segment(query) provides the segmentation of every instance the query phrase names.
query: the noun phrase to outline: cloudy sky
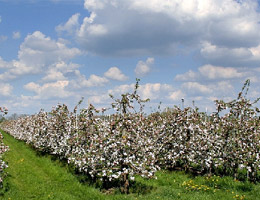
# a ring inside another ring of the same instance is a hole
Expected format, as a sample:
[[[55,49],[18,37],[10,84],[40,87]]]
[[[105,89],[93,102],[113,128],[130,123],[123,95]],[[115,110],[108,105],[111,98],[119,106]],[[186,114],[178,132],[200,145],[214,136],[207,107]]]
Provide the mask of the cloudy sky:
[[[25,113],[32,114],[38,112],[42,108],[48,111],[58,103],[65,103],[72,108],[84,96],[84,107],[90,102],[99,108],[107,106],[111,102],[109,94],[118,95],[132,90],[134,86],[136,77],[141,79],[139,93],[144,98],[150,98],[150,102],[147,106],[148,111],[158,106],[160,101],[165,106],[181,105],[181,99],[185,98],[185,106],[191,106],[193,100],[201,111],[214,111],[214,99],[230,100],[236,97],[246,79],[250,78],[251,84],[249,98],[255,99],[260,96],[260,2],[255,0],[116,0],[0,0],[0,105],[8,107],[10,113]]]

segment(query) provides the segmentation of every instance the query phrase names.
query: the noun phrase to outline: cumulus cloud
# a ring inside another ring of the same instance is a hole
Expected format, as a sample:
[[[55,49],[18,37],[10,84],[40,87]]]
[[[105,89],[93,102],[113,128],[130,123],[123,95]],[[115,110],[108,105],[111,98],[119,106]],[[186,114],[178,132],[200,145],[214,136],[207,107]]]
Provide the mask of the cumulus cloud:
[[[116,67],[111,67],[108,71],[104,73],[104,76],[110,79],[120,81],[124,81],[128,79],[128,77],[121,72],[121,70]]]
[[[176,75],[174,80],[183,82],[181,85],[181,90],[172,92],[173,96],[169,97],[174,99],[179,98],[184,94],[189,101],[194,100],[198,102],[200,107],[205,106],[212,111],[214,110],[213,104],[212,100],[221,99],[225,101],[230,101],[237,97],[237,91],[240,91],[242,87],[245,80],[250,79],[252,85],[255,85],[250,88],[248,97],[250,98],[254,97],[255,99],[258,89],[259,91],[259,68],[243,67],[227,67],[208,65],[204,65],[200,67],[199,66],[198,71],[194,71],[190,70],[185,73]]]
[[[220,79],[225,78],[223,79],[239,78],[243,77],[243,74],[236,69],[234,68],[228,67],[224,67],[209,65],[205,65],[201,67],[200,66],[199,71],[202,76],[209,78],[207,79]]]
[[[245,47],[231,48],[220,46],[214,45],[208,42],[204,42],[202,46],[200,51],[201,55],[206,61],[216,65],[233,66],[243,66],[248,65],[246,66],[251,66],[260,61],[260,59],[258,53],[258,47],[247,48]]]
[[[185,98],[186,105],[189,106],[193,106],[194,103],[201,108],[205,109],[207,107],[210,111],[214,111],[214,105],[213,101],[217,99],[221,99],[225,101],[229,101],[237,97],[233,86],[231,82],[229,81],[214,81],[206,84],[204,84],[197,82],[186,82],[181,85],[181,90],[173,91],[175,92],[170,93],[169,99],[173,100],[174,101],[179,101],[182,99],[180,98]]]
[[[171,90],[173,90],[172,86],[168,84],[154,83],[146,83],[148,84],[141,85],[139,90],[141,97],[145,99],[150,98],[148,99],[154,100],[158,99],[163,96],[165,97]]]
[[[19,31],[15,31],[14,33],[13,31],[13,35],[12,38],[14,39],[18,39],[22,36],[21,35]]]
[[[53,40],[49,37],[47,37],[42,33],[39,31],[37,31],[32,34],[27,36],[25,39],[25,41],[21,44],[19,54],[18,52],[18,57],[21,61],[27,65],[32,66],[32,65],[36,68],[42,68],[59,61],[66,61],[71,59],[81,54],[80,50],[76,48],[68,48],[65,44],[60,41],[57,41]]]
[[[26,89],[30,91],[37,92],[39,91],[40,87],[41,86],[33,82],[31,82],[27,84],[23,87]]]
[[[221,82],[217,82],[214,86],[213,84],[211,87],[214,91],[214,93],[218,94],[220,96],[221,94],[222,98],[224,96],[229,97],[233,95],[232,93],[234,93],[234,86],[229,82],[231,81],[219,81]]]
[[[207,64],[208,65],[204,65],[198,68],[198,72],[195,72],[191,70],[188,71],[183,74],[177,74],[174,79],[174,80],[179,81],[194,81],[213,80],[232,79],[239,79],[248,75],[248,72],[244,72],[244,69],[240,69],[232,67],[224,67]]]
[[[4,65],[8,69],[4,72],[5,76],[0,76],[0,79],[6,79],[6,80],[27,74],[38,74],[44,72],[51,66],[55,64],[63,62],[67,62],[76,56],[81,55],[81,51],[76,48],[71,48],[67,47],[64,40],[53,40],[49,37],[45,36],[44,34],[39,31],[37,31],[32,34],[30,34],[25,38],[24,42],[20,45],[20,49],[18,53],[18,59],[7,62],[0,58],[0,68],[3,68]]]
[[[196,80],[199,76],[199,74],[191,70],[188,70],[190,71],[183,73],[185,74],[177,74],[174,79],[177,81],[192,81]]]
[[[79,25],[79,18],[80,14],[79,13],[75,13],[77,14],[72,15],[69,19],[65,24],[61,24],[56,27],[56,31],[59,33],[66,32],[71,35],[78,29]]]
[[[133,84],[125,84],[117,86],[115,88],[108,90],[108,94],[117,95],[119,95],[125,93],[132,92],[134,89],[135,85]]]
[[[86,79],[85,75],[82,75],[79,70],[76,70],[75,72],[76,78],[72,80],[71,79],[71,84],[72,88],[80,89],[92,87],[98,87],[103,86],[110,81],[107,78],[103,77],[93,74],[87,79]]]
[[[0,84],[0,96],[2,96],[6,97],[11,96],[13,88],[14,87],[9,84],[1,83]]]
[[[8,81],[13,79],[17,77],[13,75],[12,75],[8,72],[3,72],[5,73],[1,73],[0,76],[0,80],[3,81]]]
[[[105,104],[110,102],[111,100],[109,96],[109,94],[108,96],[105,92],[105,94],[99,95],[93,95],[88,98],[88,102],[92,104]]]
[[[11,67],[11,63],[7,62],[4,60],[3,59],[0,55],[0,69],[6,69]]]
[[[107,33],[107,29],[104,25],[100,24],[95,24],[94,21],[96,17],[96,14],[94,13],[90,13],[92,14],[88,17],[85,17],[83,21],[83,23],[80,27],[77,34],[79,41],[80,42],[91,45],[91,41],[97,37],[97,38],[101,37]],[[87,37],[84,36],[88,35],[87,36]]]
[[[98,0],[85,0],[84,7],[89,10],[92,10],[103,9],[105,4],[106,3],[108,2],[105,0],[106,1]]]
[[[220,48],[234,49],[245,48],[250,48],[260,43],[260,38],[259,34],[260,26],[258,22],[259,17],[257,0],[236,1],[232,0],[207,0],[203,1],[191,0],[178,1],[144,0],[140,1],[136,0],[125,1],[117,0],[110,1],[104,0],[85,0],[84,7],[91,13],[89,17],[85,17],[78,30],[76,36],[83,48],[92,53],[102,55],[160,55],[171,54],[179,50],[178,46],[191,49],[200,48],[203,42],[207,42]]]
[[[140,93],[141,98],[145,99],[149,98],[151,100],[155,100],[164,97],[168,96],[169,92],[173,91],[173,87],[172,86],[168,84],[154,83],[147,83],[139,86],[138,91],[139,95]],[[134,88],[135,88],[135,84],[123,84],[125,85],[116,86],[114,89],[108,90],[108,94],[111,94],[116,96],[129,92],[133,92]]]
[[[68,87],[69,81],[56,81],[58,82],[45,83],[47,84],[40,85],[36,83],[32,82],[29,83],[24,86],[25,89],[32,92],[36,93],[36,96],[33,96],[34,99],[42,99],[61,98],[65,98],[70,96],[72,94],[66,90],[67,85]]]
[[[76,71],[79,67],[79,65],[74,63],[65,63],[64,61],[60,61],[60,62],[50,65],[48,69],[45,73],[45,75],[42,79],[42,81],[46,82],[50,81],[67,80],[66,75],[68,74],[72,74],[76,72]]]
[[[147,75],[151,70],[151,66],[154,62],[154,58],[149,57],[145,62],[143,61],[139,61],[135,69],[135,72],[136,76],[141,77]]]
[[[259,46],[249,48],[249,50],[252,55],[251,59],[254,60],[258,61],[259,63],[260,59],[260,45],[257,45]]]
[[[62,72],[57,71],[54,69],[50,69],[45,77],[42,78],[43,81],[47,81],[62,80],[66,80],[66,78],[63,74]]]
[[[214,91],[207,86],[202,84],[201,84],[197,82],[187,82],[182,84],[182,88],[189,92],[191,94],[199,95],[204,94],[209,94],[213,92]]]
[[[88,80],[83,80],[82,85],[83,86],[87,87],[102,86],[109,81],[106,78],[102,77],[92,74],[92,76],[91,74]]]
[[[181,90],[176,90],[178,91],[171,92],[169,96],[169,100],[170,99],[174,101],[179,101],[186,96]]]

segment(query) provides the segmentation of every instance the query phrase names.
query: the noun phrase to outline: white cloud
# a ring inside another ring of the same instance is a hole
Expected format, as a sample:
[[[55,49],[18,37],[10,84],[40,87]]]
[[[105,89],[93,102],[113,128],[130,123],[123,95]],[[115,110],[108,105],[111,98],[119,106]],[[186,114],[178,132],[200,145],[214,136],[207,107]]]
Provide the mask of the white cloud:
[[[53,81],[62,80],[66,80],[66,78],[63,74],[62,72],[57,71],[54,69],[50,69],[45,77],[42,78],[43,81]]]
[[[39,89],[40,89],[40,85],[37,84],[33,82],[31,82],[27,84],[23,87],[26,89],[30,91],[32,91],[38,93]]]
[[[182,84],[182,88],[189,92],[191,94],[199,95],[203,94],[207,94],[205,95],[212,93],[213,91],[212,89],[205,85],[201,84],[197,82],[187,82]]]
[[[81,55],[81,51],[76,48],[68,48],[66,45],[64,40],[56,40],[58,41],[53,40],[49,37],[47,37],[39,31],[37,31],[32,34],[30,34],[25,38],[24,42],[20,45],[20,49],[18,53],[18,59],[7,62],[0,58],[0,68],[4,68],[5,65],[8,70],[4,72],[5,76],[0,75],[0,80],[7,80],[10,78],[15,78],[27,74],[39,74],[47,71],[48,67],[55,65],[58,63],[65,63],[76,56]]]
[[[246,79],[250,79],[250,82],[253,83],[259,83],[260,81],[259,77],[256,75],[253,75],[246,77]]]
[[[98,38],[106,34],[107,32],[107,30],[105,26],[101,24],[94,24],[94,21],[96,17],[96,13],[93,12],[89,17],[85,17],[83,21],[83,23],[78,31],[77,36],[79,37],[79,41],[81,42],[85,42],[87,43],[92,40],[92,39],[97,37]],[[83,37],[86,35],[88,35],[88,37]]]
[[[12,106],[15,110],[15,114],[16,113],[22,110],[21,108],[24,108],[29,107],[31,109],[37,109],[42,106],[39,102],[40,101],[36,101],[32,96],[28,96],[22,95],[21,96],[17,98],[13,103],[12,101]],[[22,113],[24,114],[23,110]]]
[[[79,13],[75,13],[77,14],[72,15],[69,19],[65,24],[61,24],[56,27],[56,31],[59,33],[66,32],[69,34],[73,34],[78,28],[79,26],[79,22],[78,22],[80,14]]]
[[[27,36],[24,41],[20,47],[20,50],[18,56],[21,61],[27,65],[33,66],[38,68],[42,68],[59,61],[66,61],[71,59],[81,54],[80,50],[76,48],[69,48],[63,43],[59,41],[52,40],[50,37],[46,37],[44,34],[39,31],[37,31],[32,34]]]
[[[177,51],[179,46],[189,49],[200,48],[201,42],[206,41],[215,46],[228,49],[251,48],[260,43],[260,38],[259,34],[260,29],[258,7],[257,0],[236,1],[232,0],[206,0],[202,1],[194,0],[172,1],[150,0],[132,0],[128,1],[114,0],[110,1],[104,0],[85,0],[84,7],[91,13],[90,17],[85,18],[77,35],[78,41],[86,50],[95,54],[108,55],[160,55],[171,54]]]
[[[33,82],[31,82],[25,85],[24,88],[29,91],[36,93],[36,96],[33,96],[33,99],[37,100],[38,99],[42,99],[61,98],[65,98],[70,96],[71,94],[70,92],[66,91],[66,87],[69,85],[69,81],[56,81],[58,82],[54,82],[43,84],[42,86]]]
[[[173,87],[172,86],[168,84],[154,83],[145,83],[147,84],[139,85],[138,92],[140,94],[141,98],[145,99],[149,98],[150,100],[154,100],[168,96],[168,93],[172,91],[173,89]],[[134,88],[135,88],[135,84],[126,84],[115,87],[114,89],[108,90],[108,94],[112,94],[113,95],[118,96],[125,93],[129,92],[129,93],[133,92]]]
[[[210,97],[214,96],[214,98],[226,100],[229,99],[236,98],[236,93],[235,95],[234,86],[229,82],[231,81],[217,81],[212,83],[205,85],[207,84],[203,84],[196,82],[187,82],[183,84],[182,85],[182,89],[189,98],[190,99],[195,100],[198,98],[205,101],[207,99],[212,100],[212,98]]]
[[[174,80],[179,81],[194,81],[198,78],[199,74],[191,70],[188,70],[190,71],[183,73],[185,74],[177,74],[174,79]]]
[[[119,69],[116,67],[111,67],[108,71],[104,73],[104,76],[108,78],[113,80],[124,81],[128,79],[128,77],[121,72],[120,69]]]
[[[85,0],[84,7],[89,10],[93,10],[102,9],[104,8],[104,3],[105,5],[106,0],[105,1],[101,0]]]
[[[225,78],[223,79],[239,78],[243,77],[243,74],[239,72],[238,71],[237,69],[229,67],[224,67],[209,65],[205,65],[201,67],[199,67],[199,71],[201,75],[209,79],[220,79]]]
[[[107,78],[95,75],[95,74],[90,75],[89,79],[85,79],[87,78],[79,72],[81,71],[75,70],[76,78],[75,80],[71,80],[71,84],[72,88],[80,89],[92,87],[98,87],[103,86],[107,83],[110,81]]]
[[[143,61],[139,61],[135,69],[135,72],[136,76],[141,77],[147,75],[151,70],[151,66],[154,62],[154,58],[149,57],[145,62]]]
[[[106,34],[107,33],[107,29],[103,26],[105,25],[97,24],[92,25],[88,26],[87,30],[86,28],[87,33],[91,36],[92,35],[97,36],[101,36]]]
[[[31,74],[29,73],[33,74],[41,72],[39,71],[41,70],[33,67],[35,66],[31,65],[26,65],[25,63],[17,61],[13,61],[12,63],[13,65],[12,69],[9,70],[10,73],[17,76],[27,74]]]
[[[253,61],[260,61],[260,59],[257,54],[257,48],[251,48],[243,47],[235,48],[231,48],[220,46],[214,45],[208,42],[204,42],[200,51],[201,54],[203,58],[209,62],[210,62],[217,65],[224,65],[229,66],[227,65],[238,66],[242,66],[246,65],[250,66],[256,62]]]
[[[252,56],[252,60],[257,60],[259,63],[260,59],[260,45],[258,45],[258,46],[250,48],[249,49],[250,53],[251,51]]]
[[[68,80],[67,79],[65,76],[66,74],[71,73],[73,74],[79,67],[79,65],[78,64],[70,63],[69,64],[64,62],[65,61],[60,61],[62,62],[55,63],[49,66],[48,70],[46,71],[45,75],[42,79],[42,81],[48,82],[49,81]]]
[[[260,39],[258,33],[259,27],[258,20],[259,14],[257,11],[258,6],[257,1],[245,1],[223,0],[218,1],[210,0],[199,1],[195,0],[173,1],[167,1],[163,2],[159,0],[149,1],[152,2],[134,0],[131,8],[147,12],[160,13],[165,14],[178,21],[182,22],[183,26],[187,26],[189,22],[194,20],[196,24],[204,26],[208,32],[204,32],[206,38],[219,45],[229,46],[254,45],[256,41]],[[251,38],[247,38],[250,34]]]
[[[207,84],[203,84],[198,82],[186,82],[181,85],[182,90],[178,92],[174,93],[173,98],[176,96],[180,97],[181,92],[186,95],[187,99],[199,101],[204,102],[208,99],[212,102],[213,97],[219,99],[230,99],[235,98],[234,86],[232,85],[230,81],[218,81],[216,80]]]
[[[120,95],[128,92],[132,92],[133,91],[135,86],[134,84],[128,84],[130,85],[126,84],[123,84],[125,85],[116,86],[115,88],[108,90],[108,94],[116,95]]]
[[[188,82],[194,81],[213,80],[230,79],[240,79],[248,75],[249,73],[244,70],[246,69],[240,68],[224,67],[220,66],[216,66],[208,64],[206,65],[204,65],[198,68],[198,72],[195,72],[191,70],[188,71],[183,74],[177,74],[174,79],[174,80],[179,81],[190,81]]]
[[[0,24],[2,21],[2,17],[0,15]]]
[[[6,96],[4,97],[11,96],[13,88],[14,87],[9,84],[0,83],[0,96]]]
[[[250,79],[253,86],[250,87],[250,91],[252,90],[253,97],[259,89],[258,85],[259,81],[259,74],[260,70],[258,68],[242,67],[233,68],[231,67],[225,67],[209,65],[204,65],[199,67],[197,72],[191,71],[191,70],[183,74],[176,75],[175,80],[183,81],[184,82],[181,86],[182,91],[174,92],[172,97],[174,100],[176,96],[180,97],[180,92],[184,93],[186,95],[186,99],[190,100],[194,100],[200,103],[196,104],[200,107],[205,106],[212,111],[215,109],[209,103],[213,104],[212,100],[218,99],[222,99],[225,101],[230,101],[237,97],[237,91],[241,90],[243,84],[246,79]]]
[[[219,96],[221,96],[219,95],[228,97],[232,96],[233,91],[234,93],[234,88],[230,82],[231,81],[221,81],[219,82],[218,82],[214,85],[210,86],[213,88],[214,93],[217,93]]]
[[[3,81],[8,81],[13,79],[17,77],[13,75],[8,72],[3,72],[5,73],[0,74],[0,80]]]
[[[52,69],[53,67],[56,68],[58,70],[59,70],[65,73],[74,71],[75,70],[79,68],[79,65],[74,63],[66,63],[63,61],[59,61],[61,62],[55,63],[55,64],[50,66]]]
[[[155,100],[164,97],[171,91],[173,90],[172,86],[167,84],[155,83],[146,83],[148,84],[141,85],[139,90],[141,97],[145,99],[150,98],[148,99]]]
[[[88,98],[88,102],[92,104],[105,104],[110,103],[111,100],[109,96],[110,95],[104,94],[100,95],[95,95],[91,96]]]
[[[19,31],[15,31],[14,33],[13,31],[13,35],[12,38],[14,39],[18,39],[22,36],[21,35]]]
[[[186,96],[181,90],[176,90],[178,91],[171,92],[169,98],[170,99],[174,101],[179,101]]]
[[[92,74],[88,80],[83,80],[82,85],[82,86],[89,87],[102,86],[106,83],[108,83],[108,80],[106,78],[102,77]]]
[[[0,55],[0,69],[6,69],[11,67],[11,63],[4,61],[2,57]]]

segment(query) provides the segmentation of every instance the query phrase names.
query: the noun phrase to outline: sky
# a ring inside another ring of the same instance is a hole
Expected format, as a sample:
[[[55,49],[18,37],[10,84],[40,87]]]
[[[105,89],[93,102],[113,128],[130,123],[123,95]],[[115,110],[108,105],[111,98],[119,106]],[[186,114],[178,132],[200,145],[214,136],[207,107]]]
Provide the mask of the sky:
[[[146,112],[154,111],[162,101],[162,108],[176,106],[182,106],[182,98],[186,107],[194,104],[203,112],[213,112],[215,108],[214,100],[219,99],[229,101],[236,98],[246,79],[250,79],[251,83],[248,98],[253,100],[260,96],[260,2],[255,0],[121,0],[0,0],[0,105],[9,108],[9,114],[33,114],[38,112],[42,109],[49,111],[59,103],[68,105],[71,109],[84,97],[82,107],[86,107],[90,103],[99,108],[108,107],[112,101],[109,94],[120,98],[120,94],[133,91],[136,78],[140,78],[139,94],[144,99],[149,98],[150,102],[146,106]]]

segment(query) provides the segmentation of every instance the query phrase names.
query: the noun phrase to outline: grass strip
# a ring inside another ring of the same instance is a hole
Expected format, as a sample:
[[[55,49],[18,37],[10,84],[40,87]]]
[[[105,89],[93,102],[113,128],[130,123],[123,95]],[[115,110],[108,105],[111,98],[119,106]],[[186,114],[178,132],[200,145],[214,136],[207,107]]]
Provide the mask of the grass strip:
[[[144,199],[146,200],[161,199],[204,200],[232,199],[243,200],[251,200],[260,199],[260,184],[256,185],[248,182],[240,182],[228,177],[221,178],[219,177],[195,177],[179,172],[169,172],[163,171],[157,172],[157,180],[147,180],[137,176],[136,182],[131,189],[132,194],[126,195],[118,194],[118,190],[105,191],[107,194],[90,185],[81,183],[77,177],[71,172],[67,166],[62,166],[61,162],[52,160],[50,155],[41,156],[29,146],[23,142],[16,140],[11,136],[2,131],[4,138],[4,143],[10,147],[10,151],[4,155],[4,160],[8,163],[9,167],[7,168],[8,176],[5,180],[5,184],[3,194],[0,199],[7,200],[28,200],[32,199],[43,200],[78,200],[111,199],[115,200],[128,199]]]
[[[96,189],[85,184],[81,184],[75,176],[68,171],[65,167],[61,167],[59,163],[51,160],[49,156],[40,156],[31,148],[22,141],[18,141],[6,133],[2,132],[4,137],[4,143],[10,147],[10,151],[6,153],[4,158],[10,167],[6,170],[9,174],[5,182],[7,182],[7,190],[2,198],[3,199],[13,200],[24,199],[35,199],[39,200],[54,199],[70,200],[85,199],[105,199],[105,196]]]

